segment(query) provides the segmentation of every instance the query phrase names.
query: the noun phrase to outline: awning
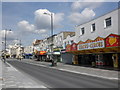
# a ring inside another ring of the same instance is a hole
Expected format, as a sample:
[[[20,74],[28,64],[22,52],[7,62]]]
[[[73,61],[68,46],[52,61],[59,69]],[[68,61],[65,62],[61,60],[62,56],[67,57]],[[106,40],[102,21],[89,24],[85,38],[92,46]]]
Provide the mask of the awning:
[[[25,54],[23,55],[27,55],[31,56],[33,54]]]
[[[70,52],[68,53],[79,54],[91,54],[104,53],[120,53],[120,47],[108,47],[106,48],[102,48],[96,49],[82,50]]]
[[[60,55],[60,52],[53,52],[54,55]]]

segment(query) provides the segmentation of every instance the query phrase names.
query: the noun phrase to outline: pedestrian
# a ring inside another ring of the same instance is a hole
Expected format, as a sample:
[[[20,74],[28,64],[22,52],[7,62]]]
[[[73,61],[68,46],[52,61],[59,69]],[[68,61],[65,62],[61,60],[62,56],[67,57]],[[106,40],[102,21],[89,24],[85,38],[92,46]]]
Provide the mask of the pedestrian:
[[[4,62],[5,63],[6,62],[5,53],[2,54],[2,59]]]

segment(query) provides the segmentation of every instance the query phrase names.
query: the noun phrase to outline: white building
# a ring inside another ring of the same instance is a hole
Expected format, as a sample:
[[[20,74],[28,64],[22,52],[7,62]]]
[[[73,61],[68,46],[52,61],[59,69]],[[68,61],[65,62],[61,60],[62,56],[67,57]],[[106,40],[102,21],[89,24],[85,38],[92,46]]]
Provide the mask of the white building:
[[[66,45],[70,44],[70,45],[74,43],[76,38],[75,33],[71,35],[68,35],[63,41],[63,49],[67,48],[66,47]]]
[[[20,58],[24,52],[24,47],[18,44],[13,44],[15,45],[9,45],[9,49],[8,49],[10,57],[16,58]]]
[[[99,17],[95,19],[77,26],[75,28],[75,42],[77,46],[77,48],[75,48],[76,46],[74,45],[73,47],[71,46],[66,47],[66,48],[70,54],[71,52],[74,55],[73,60],[77,64],[84,65],[88,65],[88,66],[92,65],[108,67],[112,67],[116,68],[120,67],[120,61],[118,60],[120,57],[120,51],[118,50],[120,47],[120,27],[119,23],[120,15],[120,9],[117,9],[113,11]],[[71,48],[73,48],[73,52],[72,50]]]
[[[20,46],[16,48],[16,58],[23,58],[24,48],[23,46]]]
[[[86,23],[76,26],[75,29],[76,38],[75,42],[78,43],[80,40],[84,42],[85,41],[89,39],[93,40],[97,38],[99,36],[105,38],[112,33],[113,34],[115,34],[120,35],[120,32],[117,32],[120,30],[120,26],[118,22],[119,19],[117,18],[120,18],[119,11],[120,13],[120,9],[118,9],[109,13],[99,17]],[[118,28],[119,26],[119,30]]]
[[[40,46],[39,46],[42,41],[43,40],[39,40],[35,39],[32,44],[33,44],[34,52],[39,51],[40,51]]]
[[[75,32],[65,31],[63,32],[58,33],[55,37],[54,44],[55,48],[59,48],[64,49],[65,46],[64,46],[66,42],[66,45],[68,41],[73,39],[73,35],[74,36],[75,36]],[[69,38],[69,36],[72,37],[72,38]],[[66,40],[66,38],[67,38],[67,39]]]
[[[32,54],[34,49],[33,50],[33,46],[28,46],[24,47],[24,53],[27,54]]]

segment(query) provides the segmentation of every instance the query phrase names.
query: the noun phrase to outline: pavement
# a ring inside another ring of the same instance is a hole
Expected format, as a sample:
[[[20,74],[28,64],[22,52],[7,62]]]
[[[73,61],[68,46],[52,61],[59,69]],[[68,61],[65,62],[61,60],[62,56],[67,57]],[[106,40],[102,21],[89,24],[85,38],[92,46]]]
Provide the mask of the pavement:
[[[8,63],[3,63],[0,59],[0,89],[5,88],[46,88],[41,81],[40,83],[35,82],[34,78],[32,78],[26,74],[22,72],[21,72]],[[67,71],[68,72],[80,74],[85,75],[101,78],[113,80],[117,80],[119,79],[118,77],[118,73],[120,72],[111,70],[106,70],[94,68],[85,67],[70,65],[65,64],[61,63],[57,63],[57,66],[53,67],[50,66],[51,63],[49,62],[45,62],[37,61],[29,59],[23,59],[19,62],[23,61],[22,62],[31,64],[40,66],[44,67],[51,68],[63,71]]]
[[[18,90],[18,88],[47,88],[43,85],[42,86],[42,82],[36,83],[38,82],[35,82],[34,78],[33,78],[22,72],[21,72],[8,63],[6,62],[5,64],[1,59],[0,61],[0,89],[3,89],[1,88],[5,89],[10,88],[8,89],[13,88],[17,88],[17,89]]]
[[[86,75],[84,75],[73,73],[66,71],[60,71],[59,69],[55,69],[55,67],[48,66],[48,67],[37,65],[26,63],[22,61],[15,60],[11,60],[7,62],[9,63],[15,67],[19,70],[28,74],[32,77],[36,78],[39,81],[43,82],[46,87],[51,90],[51,89],[56,90],[56,89],[56,88],[60,88],[61,89],[57,89],[57,90],[65,90],[61,88],[66,88],[68,89],[69,88],[73,90],[82,90],[77,88],[87,88],[89,89],[87,90],[92,90],[88,88],[116,88],[118,87],[118,81],[116,80],[103,79],[103,78],[94,77]],[[75,88],[77,89],[74,89]]]
[[[0,90],[2,89],[2,78],[3,80],[2,75],[2,62],[0,60]]]
[[[85,67],[72,65],[62,63],[58,62],[57,65],[58,66],[53,67],[49,66],[51,65],[51,62],[45,62],[37,61],[30,59],[23,59],[22,61],[26,63],[32,64],[45,67],[56,69],[63,71],[65,71],[75,73],[85,75],[96,77],[107,79],[116,80],[120,79],[118,77],[118,76],[120,73],[120,72],[112,70],[108,70],[96,68]]]

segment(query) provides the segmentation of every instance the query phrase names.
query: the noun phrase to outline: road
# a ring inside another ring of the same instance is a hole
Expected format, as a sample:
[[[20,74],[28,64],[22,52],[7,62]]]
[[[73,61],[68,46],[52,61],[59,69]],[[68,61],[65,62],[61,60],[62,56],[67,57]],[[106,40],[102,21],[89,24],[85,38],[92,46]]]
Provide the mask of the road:
[[[83,75],[73,73],[64,71],[61,71],[56,69],[44,67],[30,64],[18,61],[8,61],[8,63],[9,63],[19,70],[27,74],[28,74],[37,80],[42,82],[49,88],[117,88],[118,84],[119,83],[115,80],[111,80],[105,79],[94,77]]]

